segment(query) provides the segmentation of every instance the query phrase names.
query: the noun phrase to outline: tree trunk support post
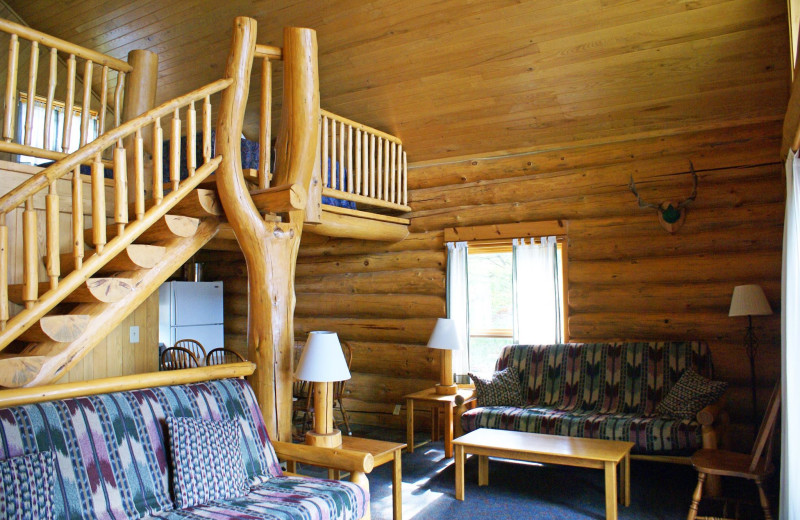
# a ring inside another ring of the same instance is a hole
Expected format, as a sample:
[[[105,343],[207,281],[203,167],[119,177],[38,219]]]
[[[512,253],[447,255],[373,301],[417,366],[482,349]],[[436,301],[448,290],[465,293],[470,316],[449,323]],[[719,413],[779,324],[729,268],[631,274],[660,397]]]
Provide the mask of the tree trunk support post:
[[[127,122],[155,107],[158,71],[158,55],[150,51],[144,50],[134,50],[128,53],[128,62],[133,68],[126,79],[125,87],[124,106],[122,114],[122,122]],[[142,130],[143,144],[146,160],[143,168],[144,178],[145,199],[151,198],[153,182],[152,153],[152,127],[148,125]],[[124,145],[127,150],[128,197],[130,202],[135,201],[135,177],[133,136],[125,139]]]
[[[234,83],[222,93],[216,136],[218,153],[222,153],[223,158],[216,176],[220,200],[246,260],[248,276],[248,343],[249,359],[258,366],[250,381],[263,413],[268,432],[272,439],[291,442],[293,316],[295,307],[294,276],[305,210],[290,211],[282,215],[281,222],[265,221],[251,199],[241,169],[240,138],[248,92],[256,38],[256,21],[241,17],[235,20],[233,40],[225,77],[233,79]],[[284,32],[284,97],[281,122],[277,140],[274,185],[299,184],[307,193],[314,166],[319,130],[319,99],[316,33],[311,29],[286,28]]]

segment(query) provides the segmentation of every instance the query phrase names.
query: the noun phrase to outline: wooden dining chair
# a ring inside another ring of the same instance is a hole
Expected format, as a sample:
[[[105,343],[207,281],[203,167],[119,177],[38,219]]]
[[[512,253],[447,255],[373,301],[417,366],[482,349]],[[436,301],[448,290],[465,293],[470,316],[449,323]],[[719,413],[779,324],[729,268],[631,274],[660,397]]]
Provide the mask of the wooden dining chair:
[[[192,368],[196,368],[200,366],[196,356],[188,349],[181,347],[171,347],[164,350],[160,357],[160,370],[164,371],[169,370],[174,370]]]
[[[240,362],[244,362],[245,360],[238,352],[224,348],[218,348],[210,351],[207,355],[205,361],[206,366],[210,366],[217,365]]]
[[[188,350],[193,353],[195,357],[201,364],[205,361],[206,357],[206,351],[202,344],[198,341],[193,339],[181,339],[176,341],[173,347],[179,347],[184,348]]]
[[[710,517],[697,517],[698,506],[702,496],[704,483],[708,475],[714,475],[736,477],[754,481],[758,489],[759,498],[765,520],[773,520],[767,496],[763,488],[763,480],[774,471],[774,466],[771,461],[772,455],[773,434],[778,420],[781,395],[781,388],[779,379],[773,391],[752,450],[750,454],[746,454],[714,449],[702,449],[698,451],[690,458],[694,467],[698,472],[698,482],[694,493],[687,520],[726,520],[718,516]]]

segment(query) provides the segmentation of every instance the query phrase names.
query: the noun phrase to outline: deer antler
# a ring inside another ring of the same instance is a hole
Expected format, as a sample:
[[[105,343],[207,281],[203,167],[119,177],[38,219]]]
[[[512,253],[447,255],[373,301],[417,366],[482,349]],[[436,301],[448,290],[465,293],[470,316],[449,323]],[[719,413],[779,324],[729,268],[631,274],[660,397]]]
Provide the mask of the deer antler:
[[[637,198],[638,206],[644,208],[652,208],[659,209],[659,205],[651,203],[645,202],[642,200],[637,190],[636,189],[634,180],[631,174],[630,179],[629,188]]]
[[[686,199],[677,204],[677,208],[680,209],[687,205],[696,198],[697,192],[698,177],[694,169],[691,160],[690,163],[690,170],[693,176],[693,189],[691,195]]]

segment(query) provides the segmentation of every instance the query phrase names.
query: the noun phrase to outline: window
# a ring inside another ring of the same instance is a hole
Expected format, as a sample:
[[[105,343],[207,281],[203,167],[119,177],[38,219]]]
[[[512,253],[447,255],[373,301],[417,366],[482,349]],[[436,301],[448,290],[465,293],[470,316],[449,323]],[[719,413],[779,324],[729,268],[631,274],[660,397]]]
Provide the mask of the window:
[[[46,100],[37,96],[34,101],[32,133],[30,146],[55,151],[62,151],[61,145],[63,138],[65,123],[65,107],[63,103],[53,102],[53,111],[50,134],[48,138],[48,143],[44,143],[44,134],[46,110]],[[80,144],[81,124],[81,108],[76,106],[73,110],[72,121],[70,128],[70,142],[68,153],[72,153],[78,149]],[[27,120],[27,97],[26,93],[21,93],[18,108],[17,135],[17,142],[24,142],[25,125]],[[98,135],[98,114],[94,111],[90,111],[90,115],[88,135],[88,142],[94,140]],[[51,159],[34,157],[25,155],[18,155],[18,162],[28,164],[37,165],[53,161]]]
[[[454,354],[454,369],[460,382],[467,382],[463,376],[468,372],[491,373],[500,351],[504,346],[512,343],[531,344],[544,344],[562,342],[566,335],[566,306],[564,302],[564,260],[566,253],[563,235],[530,239],[494,238],[490,240],[482,239],[481,228],[453,229],[451,236],[459,238],[472,234],[476,240],[448,242],[448,271],[447,280],[448,316],[454,319],[461,333],[465,349]],[[527,223],[535,229],[558,230],[563,223]],[[503,230],[502,226],[491,226],[484,234],[495,238]],[[513,227],[512,232],[520,232],[520,225],[508,225]],[[534,233],[525,228],[526,237]],[[448,241],[448,229],[444,238]]]

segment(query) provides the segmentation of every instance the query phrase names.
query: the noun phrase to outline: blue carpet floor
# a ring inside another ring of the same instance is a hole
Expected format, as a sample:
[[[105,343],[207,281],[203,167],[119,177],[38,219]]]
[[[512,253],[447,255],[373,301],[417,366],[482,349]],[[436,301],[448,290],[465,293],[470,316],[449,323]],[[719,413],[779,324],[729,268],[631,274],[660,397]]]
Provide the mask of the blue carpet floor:
[[[600,470],[512,462],[489,459],[489,486],[478,487],[478,457],[468,457],[465,469],[465,501],[456,501],[454,492],[455,470],[453,459],[444,459],[443,443],[439,441],[419,446],[413,454],[402,453],[403,520],[426,520],[475,519],[508,520],[540,519],[601,520],[605,519],[604,476]],[[619,519],[656,520],[685,520],[697,476],[691,466],[633,461],[631,475],[631,507],[619,506]],[[371,511],[373,520],[392,520],[391,462],[374,469],[369,476],[372,499]],[[403,431],[370,429],[354,431],[355,435],[405,443]],[[750,487],[726,489],[726,496],[745,496],[750,500],[756,498]],[[761,518],[759,510],[745,506],[738,518]],[[719,505],[703,503],[700,513],[719,514],[715,509]],[[324,476],[315,470],[304,467],[300,472]]]

